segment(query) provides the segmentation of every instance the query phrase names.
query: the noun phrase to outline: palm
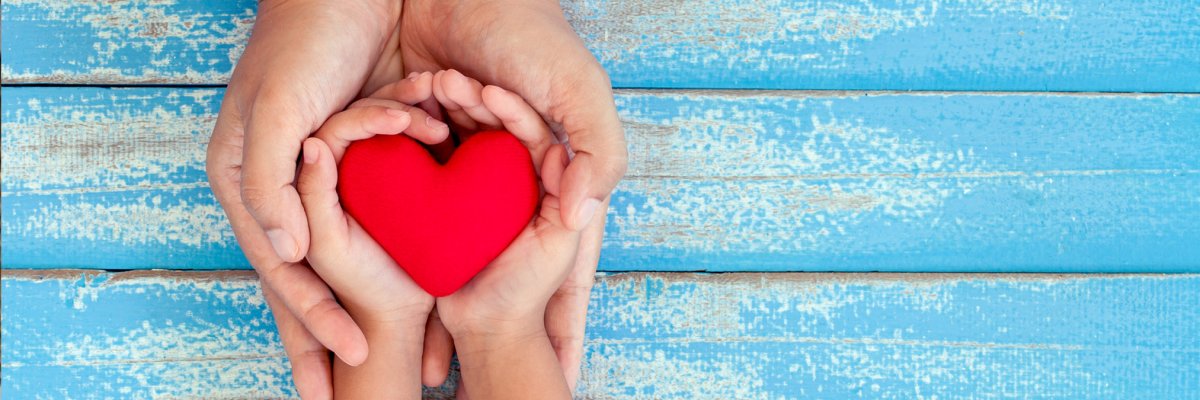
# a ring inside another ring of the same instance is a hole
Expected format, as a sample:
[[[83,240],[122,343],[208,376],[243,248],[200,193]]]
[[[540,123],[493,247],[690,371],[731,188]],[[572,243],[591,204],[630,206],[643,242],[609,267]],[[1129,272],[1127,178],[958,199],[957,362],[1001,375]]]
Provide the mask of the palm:
[[[549,297],[563,280],[568,271],[554,266],[568,265],[576,253],[560,251],[574,247],[577,235],[562,232],[557,209],[558,199],[548,194],[538,215],[496,259],[478,275],[452,295],[438,299],[438,306],[443,318],[449,320],[451,316],[458,322],[478,326],[481,319],[502,319],[508,322],[527,315],[539,315],[546,305],[535,300]]]
[[[360,265],[345,265],[337,271],[318,271],[321,275],[339,295],[343,302],[362,303],[352,305],[353,309],[366,311],[373,315],[402,315],[432,301],[432,297],[417,285],[412,280],[369,235],[369,234],[347,214],[348,221],[349,252]]]
[[[560,90],[576,90],[573,80],[603,80],[603,89],[608,90],[607,79],[599,65],[566,22],[556,3],[543,2],[537,6],[515,6],[501,2],[479,1],[437,1],[433,2],[407,2],[403,11],[398,44],[405,72],[455,69],[486,84],[503,87],[518,94],[548,121],[562,123],[565,116],[563,110],[555,110],[573,93],[559,93]],[[551,124],[561,134],[562,124]]]

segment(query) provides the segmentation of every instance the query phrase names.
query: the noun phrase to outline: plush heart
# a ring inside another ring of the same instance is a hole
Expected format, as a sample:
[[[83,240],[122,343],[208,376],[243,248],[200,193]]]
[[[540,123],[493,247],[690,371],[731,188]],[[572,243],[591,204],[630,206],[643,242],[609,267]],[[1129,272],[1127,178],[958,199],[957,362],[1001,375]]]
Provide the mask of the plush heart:
[[[352,143],[340,163],[338,192],[344,208],[422,288],[432,295],[440,297],[454,293],[498,256],[527,225],[535,212],[539,191],[534,168],[528,150],[508,132],[482,132],[474,135],[457,148],[445,165],[439,164],[423,146],[404,135],[377,136]]]

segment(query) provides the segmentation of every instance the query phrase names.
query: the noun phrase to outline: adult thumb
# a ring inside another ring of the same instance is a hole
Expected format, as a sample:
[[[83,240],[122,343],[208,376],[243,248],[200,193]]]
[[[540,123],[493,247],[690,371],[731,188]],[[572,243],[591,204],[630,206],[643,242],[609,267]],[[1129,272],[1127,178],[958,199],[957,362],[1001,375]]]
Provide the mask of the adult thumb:
[[[308,224],[299,195],[294,185],[296,178],[296,161],[303,141],[313,128],[302,124],[303,118],[293,118],[287,113],[273,113],[256,105],[254,112],[247,122],[244,138],[241,195],[244,205],[266,234],[279,257],[288,262],[297,262],[306,255],[309,242]]]
[[[571,230],[581,230],[586,226],[623,177],[627,168],[627,150],[624,132],[617,114],[610,87],[605,84],[595,88],[577,91],[588,95],[575,98],[564,110],[564,114],[560,120],[567,136],[567,143],[573,154],[573,158],[563,174],[561,182],[562,217],[565,225]]]

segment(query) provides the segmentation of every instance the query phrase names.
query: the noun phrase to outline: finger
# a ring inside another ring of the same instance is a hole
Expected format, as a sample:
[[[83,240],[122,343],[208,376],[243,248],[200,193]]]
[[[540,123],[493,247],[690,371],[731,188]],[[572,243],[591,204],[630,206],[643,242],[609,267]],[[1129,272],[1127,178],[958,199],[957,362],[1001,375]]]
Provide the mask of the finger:
[[[391,135],[403,132],[425,143],[436,143],[444,140],[448,134],[448,130],[414,129],[411,123],[414,117],[421,118],[425,112],[419,109],[388,100],[372,99],[372,101],[361,104],[334,115],[314,135],[325,142],[331,151],[335,163],[340,161],[345,151],[353,141],[362,140],[378,135]]]
[[[289,310],[280,303],[280,298],[264,283],[261,287],[264,296],[275,320],[278,331],[292,370],[293,380],[302,399],[332,399],[331,361],[328,350],[308,332]]]
[[[547,151],[554,142],[554,137],[548,126],[542,118],[526,101],[516,94],[496,86],[488,86],[482,89],[481,97],[483,104],[500,120],[504,128],[520,140],[530,152],[535,166],[540,170],[542,163]]]
[[[386,85],[372,93],[368,98],[380,98],[392,100],[411,105],[415,105],[432,97],[433,74],[429,72],[413,72],[406,78]]]
[[[460,139],[465,140],[469,135],[469,133],[474,133],[479,127],[475,120],[468,114],[447,94],[445,82],[446,71],[438,71],[434,76],[433,90],[434,96],[438,101],[444,110]]]
[[[314,135],[328,145],[335,159],[338,163],[351,142],[369,138],[376,135],[391,135],[401,133],[411,125],[412,116],[408,111],[408,107],[389,100],[375,99],[365,99],[354,103],[349,108],[330,117]]]
[[[602,214],[592,220],[582,233],[573,268],[560,288],[547,304],[546,319],[546,328],[570,389],[574,391],[578,382],[583,357],[586,325],[586,315],[601,249],[605,225],[606,215]],[[600,213],[607,209],[607,200],[602,206]]]
[[[441,386],[447,378],[454,349],[452,338],[442,322],[435,308],[430,314],[425,333],[424,348],[422,360],[422,379],[423,385],[432,387]]]
[[[561,193],[561,178],[564,171],[567,167],[569,163],[567,152],[563,145],[553,145],[547,151],[541,169],[541,175],[543,186],[546,192],[552,196],[558,197]]]
[[[545,324],[548,337],[554,349],[565,379],[572,392],[577,384],[582,362],[586,317],[590,294],[590,288],[560,288],[547,305]]]
[[[296,159],[300,149],[300,143],[315,127],[304,123],[304,119],[296,116],[296,110],[280,104],[259,101],[255,103],[246,122],[243,143],[244,152],[241,173],[241,199],[250,214],[266,234],[273,249],[283,261],[296,262],[303,258],[308,248],[309,235],[305,218],[298,194],[292,185],[295,178]]]
[[[332,152],[322,140],[317,138],[309,138],[304,141],[302,154],[303,164],[298,181],[298,190],[308,218],[313,244],[319,243],[322,249],[348,249],[349,227],[345,214],[340,204],[336,189],[338,177],[337,169]],[[316,255],[310,250],[310,256]]]
[[[438,145],[445,143],[450,133],[450,127],[439,119],[432,116],[421,107],[412,106],[387,99],[368,99],[358,100],[352,107],[377,106],[404,110],[410,114],[412,122],[403,132],[411,137],[415,138],[429,145]]]
[[[479,125],[479,130],[497,130],[501,125],[501,121],[492,111],[485,107],[481,95],[484,86],[476,80],[465,76],[456,70],[451,69],[444,71],[442,78],[442,88],[446,96],[461,108],[472,119]]]
[[[318,341],[331,350],[343,361],[352,366],[360,365],[367,358],[368,348],[364,334],[346,311],[337,302],[326,284],[314,271],[304,264],[294,263],[286,263],[260,272],[263,281],[278,294],[283,303],[301,322]]]
[[[470,398],[466,389],[464,382],[460,377],[457,381],[455,393],[455,400],[469,400]]]
[[[623,129],[617,114],[609,81],[598,66],[597,71],[590,76],[582,78],[572,92],[590,95],[572,97],[563,100],[552,118],[561,123],[574,156],[562,179],[563,218],[570,229],[581,230],[595,214],[601,202],[609,196],[625,173],[627,166],[627,151]]]
[[[267,236],[263,233],[237,196],[223,198],[222,203],[237,236],[238,243],[258,273],[265,286],[273,289],[280,301],[323,346],[333,351],[349,364],[356,365],[366,359],[367,345],[362,332],[345,311],[336,302],[328,286],[307,265],[281,261],[270,247]]]

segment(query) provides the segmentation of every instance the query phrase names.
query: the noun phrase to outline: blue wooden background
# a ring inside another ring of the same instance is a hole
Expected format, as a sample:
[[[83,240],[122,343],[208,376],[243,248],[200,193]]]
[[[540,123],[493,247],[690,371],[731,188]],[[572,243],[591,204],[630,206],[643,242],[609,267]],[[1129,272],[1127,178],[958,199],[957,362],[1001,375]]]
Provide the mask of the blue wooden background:
[[[995,0],[983,1],[727,1],[687,5],[663,0],[593,1],[564,2],[567,17],[612,76],[630,145],[630,173],[614,195],[600,268],[603,272],[592,299],[581,398],[920,398],[1001,397],[1200,398],[1200,142],[1200,1]],[[103,397],[295,397],[277,334],[222,212],[209,191],[203,171],[205,146],[230,72],[253,25],[255,1],[15,0],[0,4],[2,144],[2,283],[0,392],[12,398]],[[446,397],[447,387],[427,391],[431,397]]]

